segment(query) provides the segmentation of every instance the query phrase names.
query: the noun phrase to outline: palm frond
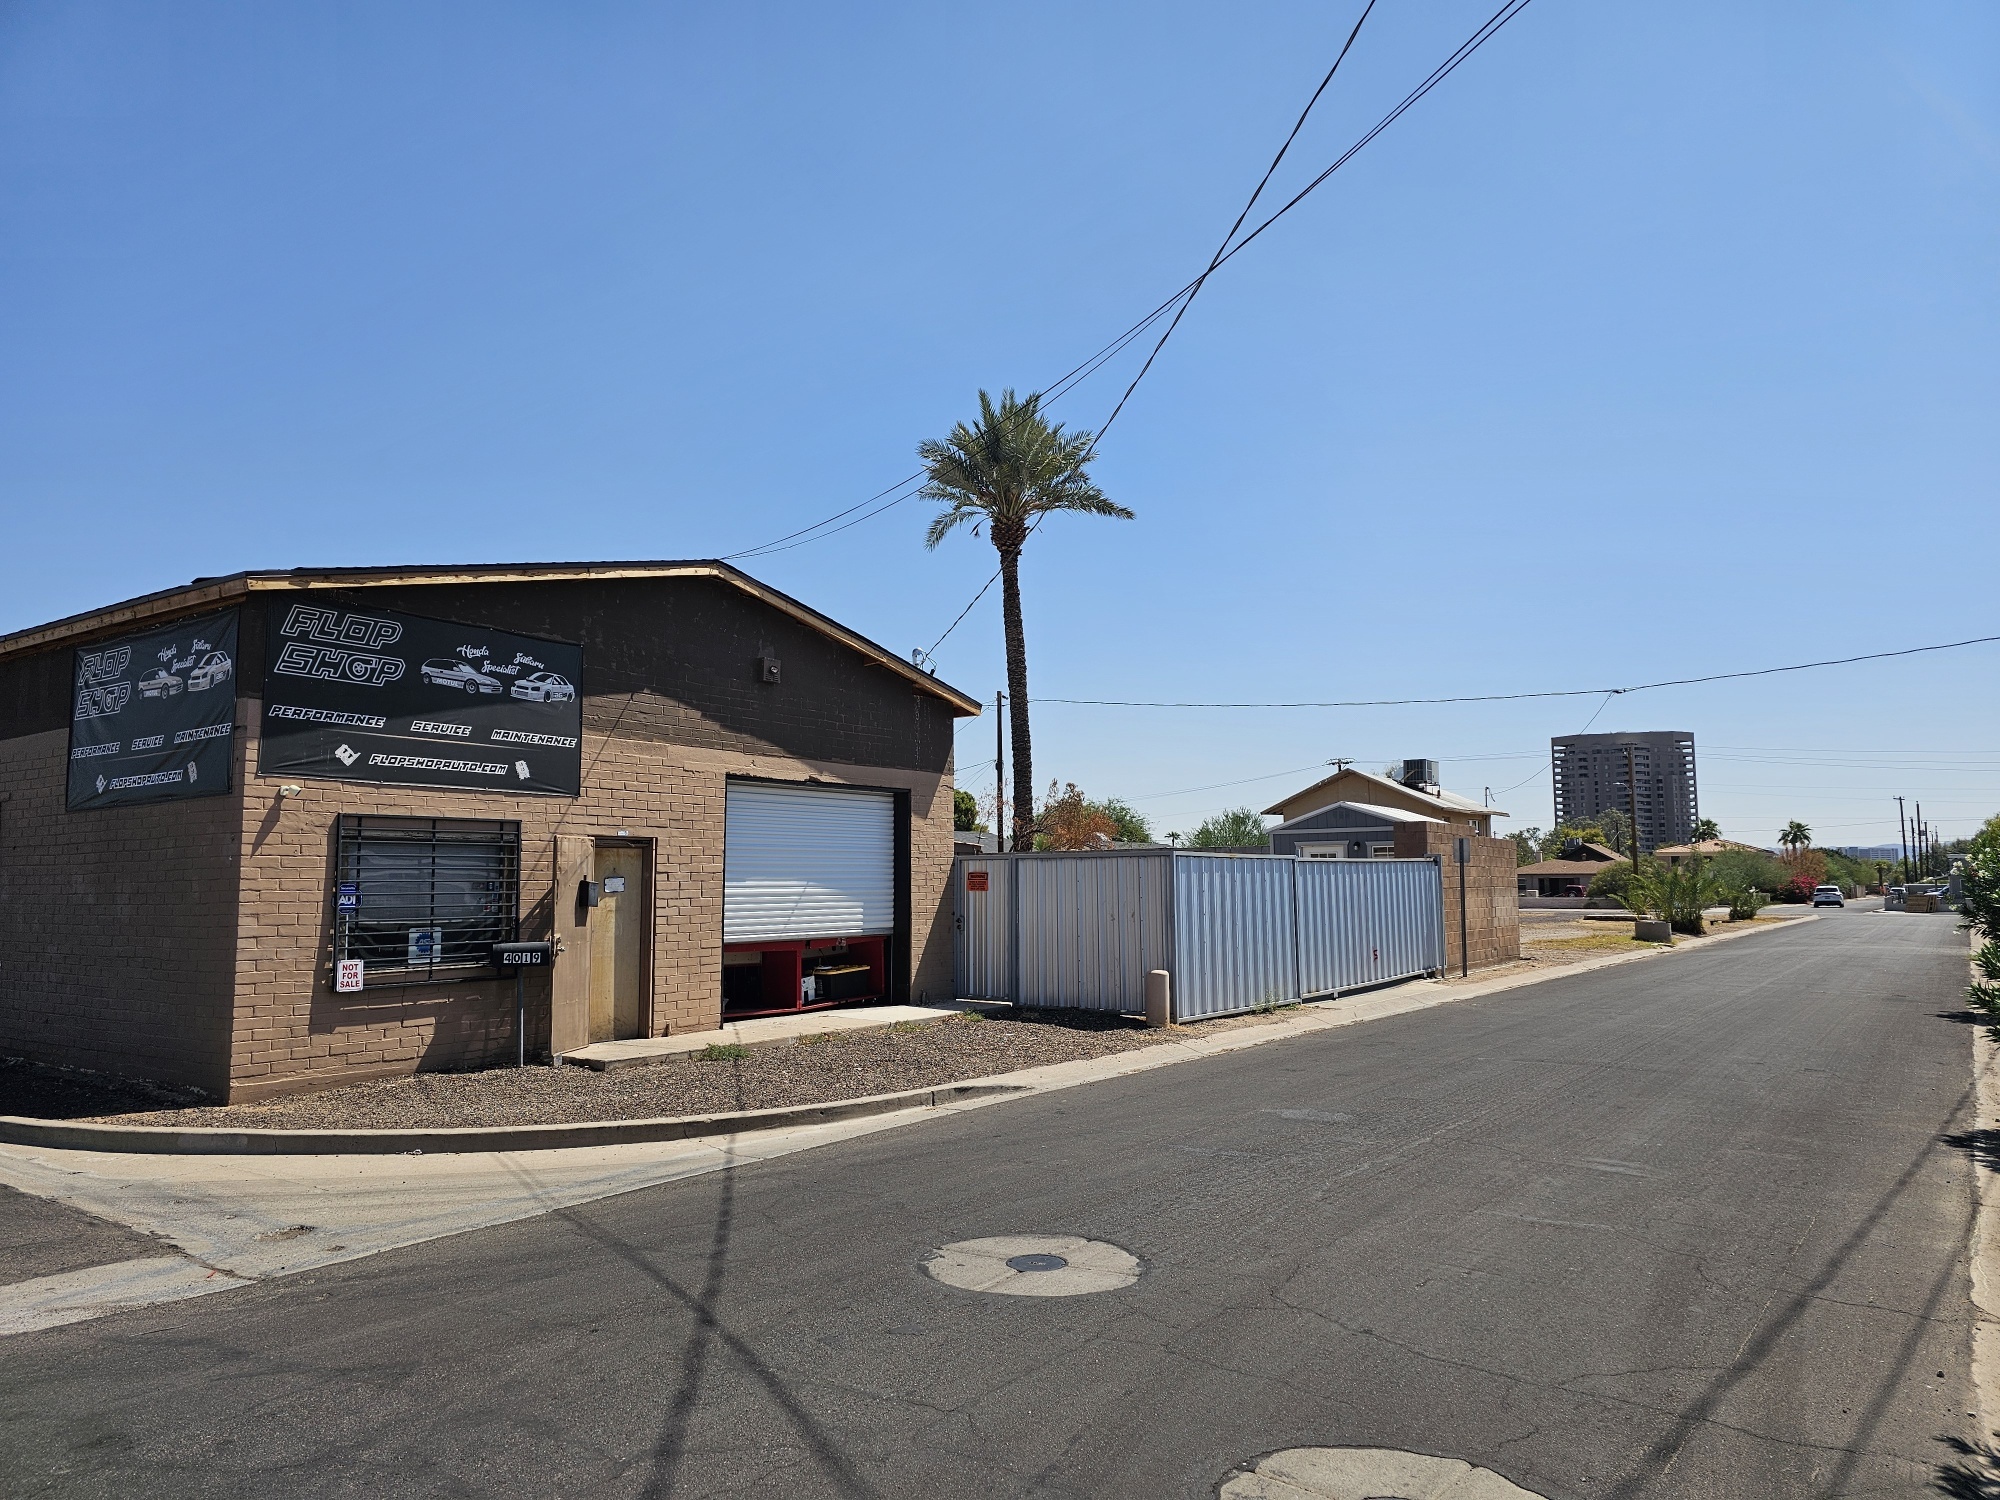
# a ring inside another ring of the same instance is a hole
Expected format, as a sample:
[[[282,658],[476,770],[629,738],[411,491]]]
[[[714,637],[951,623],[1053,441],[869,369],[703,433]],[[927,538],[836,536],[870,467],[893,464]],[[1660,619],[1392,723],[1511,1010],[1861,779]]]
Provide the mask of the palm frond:
[[[980,415],[976,425],[956,424],[944,439],[923,441],[917,450],[927,476],[918,496],[951,508],[933,520],[927,534],[927,546],[934,546],[966,519],[980,514],[998,522],[1028,522],[1032,517],[1064,511],[1128,519],[1135,513],[1110,501],[1087,475],[1095,435],[1087,431],[1072,432],[1042,416],[1039,393],[1018,399],[1012,389],[1004,389],[997,404],[986,390],[979,393]]]

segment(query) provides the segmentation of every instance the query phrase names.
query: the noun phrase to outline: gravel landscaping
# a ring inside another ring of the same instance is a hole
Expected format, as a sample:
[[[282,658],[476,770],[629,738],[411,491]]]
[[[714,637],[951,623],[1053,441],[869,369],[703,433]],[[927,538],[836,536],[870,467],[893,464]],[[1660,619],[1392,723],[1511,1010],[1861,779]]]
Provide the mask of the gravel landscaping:
[[[813,1103],[926,1087],[1040,1065],[1119,1053],[1188,1034],[1196,1028],[1149,1031],[1132,1019],[1092,1012],[1026,1012],[1004,1019],[965,1016],[880,1030],[831,1034],[747,1048],[720,1048],[602,1074],[574,1066],[422,1074],[247,1105],[206,1107],[101,1075],[19,1064],[0,1066],[0,1112],[163,1126],[261,1128],[439,1128],[684,1116]],[[1265,1019],[1252,1017],[1203,1025],[1204,1032]]]

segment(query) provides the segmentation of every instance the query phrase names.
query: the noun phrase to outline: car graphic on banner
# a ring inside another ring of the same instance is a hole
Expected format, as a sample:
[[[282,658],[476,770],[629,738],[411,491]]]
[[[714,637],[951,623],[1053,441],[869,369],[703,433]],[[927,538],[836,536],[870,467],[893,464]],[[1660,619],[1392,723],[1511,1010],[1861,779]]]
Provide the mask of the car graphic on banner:
[[[142,697],[153,698],[165,698],[182,692],[184,683],[182,678],[161,667],[138,679],[137,686]]]
[[[577,645],[366,607],[367,601],[336,598],[308,603],[273,602],[266,617],[266,657],[258,774],[502,792],[579,795],[581,782],[582,650]]]
[[[187,689],[191,692],[205,691],[219,683],[231,679],[233,675],[233,662],[227,653],[220,651],[211,651],[197,662],[187,676]]]
[[[77,650],[73,662],[67,808],[75,811],[227,793],[233,786],[236,701],[232,685],[239,616],[234,611],[197,618]]]
[[[511,696],[528,701],[567,703],[573,700],[576,691],[571,683],[554,673],[544,671],[531,674],[513,683],[510,690]]]
[[[482,672],[468,662],[445,659],[434,659],[425,662],[420,669],[423,680],[434,685],[461,689],[471,693],[499,694],[506,690],[499,680]]]

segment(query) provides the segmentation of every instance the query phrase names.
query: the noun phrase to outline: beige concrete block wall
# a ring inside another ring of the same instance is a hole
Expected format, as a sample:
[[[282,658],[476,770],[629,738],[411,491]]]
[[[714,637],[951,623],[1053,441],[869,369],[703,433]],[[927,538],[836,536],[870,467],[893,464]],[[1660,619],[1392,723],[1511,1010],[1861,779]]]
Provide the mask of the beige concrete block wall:
[[[1478,968],[1520,958],[1519,905],[1516,880],[1517,858],[1513,841],[1476,835],[1472,837],[1471,861],[1466,870],[1466,943],[1470,956],[1469,967]],[[1448,969],[1455,972],[1460,966],[1459,873],[1455,862],[1454,839],[1471,832],[1470,825],[1424,823],[1398,825],[1395,852],[1400,857],[1437,857],[1441,860]]]
[[[240,764],[234,791],[220,795],[77,813],[66,808],[68,733],[66,727],[0,741],[0,1053],[225,1092],[236,944],[237,841],[242,789]]]
[[[574,799],[303,781],[297,798],[279,797],[280,778],[250,777],[243,798],[240,842],[243,888],[235,964],[239,975],[230,1097],[246,1099],[368,1078],[503,1061],[514,1054],[515,999],[510,979],[337,994],[331,984],[332,869],[336,819],[343,813],[517,820],[522,828],[521,894],[524,937],[541,938],[549,933],[556,835],[639,838],[652,841],[652,961],[646,1012],[648,1034],[710,1029],[720,1024],[723,834],[727,777],[735,775],[908,790],[910,803],[911,995],[941,998],[951,993],[952,935],[945,897],[952,861],[951,777],[682,745],[596,733],[585,729],[583,795]],[[548,979],[530,978],[530,1051],[547,1047]]]

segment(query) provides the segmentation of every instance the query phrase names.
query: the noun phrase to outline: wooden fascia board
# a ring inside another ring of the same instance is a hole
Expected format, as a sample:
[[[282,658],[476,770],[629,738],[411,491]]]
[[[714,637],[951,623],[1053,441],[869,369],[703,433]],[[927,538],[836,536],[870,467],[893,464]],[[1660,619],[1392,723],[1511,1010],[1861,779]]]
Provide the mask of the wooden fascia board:
[[[0,638],[0,661],[172,615],[188,613],[238,600],[249,594],[339,590],[406,585],[418,586],[702,577],[723,581],[898,674],[917,687],[947,702],[962,716],[979,716],[983,705],[822,614],[722,563],[694,563],[671,565],[620,565],[538,568],[533,567],[336,574],[244,574],[159,593]]]

